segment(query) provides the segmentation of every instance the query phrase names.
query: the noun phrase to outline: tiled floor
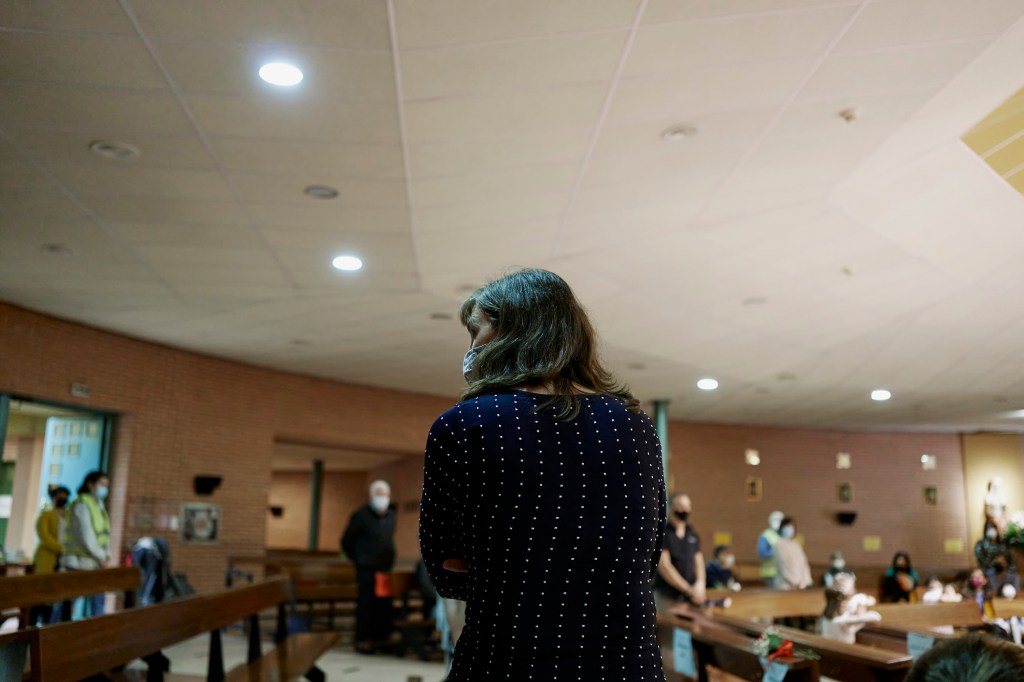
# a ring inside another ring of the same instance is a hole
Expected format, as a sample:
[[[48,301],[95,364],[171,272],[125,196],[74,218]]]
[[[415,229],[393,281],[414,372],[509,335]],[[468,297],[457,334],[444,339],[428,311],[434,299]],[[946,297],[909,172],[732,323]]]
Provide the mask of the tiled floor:
[[[411,656],[403,659],[382,655],[366,656],[354,653],[351,648],[339,646],[326,653],[318,663],[330,682],[442,682],[446,674],[442,663],[421,662]],[[164,654],[171,659],[171,673],[190,675],[205,675],[206,671],[209,636],[201,636],[164,650]],[[245,661],[246,641],[239,633],[229,631],[222,637],[226,670]],[[266,652],[272,644],[268,643],[263,646]]]

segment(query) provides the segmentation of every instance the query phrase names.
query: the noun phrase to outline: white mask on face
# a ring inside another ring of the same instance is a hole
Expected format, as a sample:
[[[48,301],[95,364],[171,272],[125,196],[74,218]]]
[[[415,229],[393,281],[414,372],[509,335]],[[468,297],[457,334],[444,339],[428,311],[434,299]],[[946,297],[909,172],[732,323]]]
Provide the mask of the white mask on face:
[[[377,494],[371,496],[370,505],[378,513],[384,513],[388,508],[390,504],[390,497],[387,495],[381,495]]]
[[[795,535],[795,527],[788,525],[781,529],[780,533],[781,537],[788,539],[792,539]]]
[[[841,570],[845,568],[845,560],[840,559],[838,560],[833,561],[832,566],[838,570]]]
[[[106,486],[98,486],[96,489],[96,498],[100,500],[105,500],[107,497],[110,489]]]
[[[986,530],[985,536],[990,540],[995,540],[997,536],[997,530],[994,528],[990,528]]]
[[[483,344],[470,348],[466,353],[463,360],[463,374],[467,384],[472,382],[471,381],[473,365],[475,358],[478,354],[487,344]]]
[[[735,557],[732,555],[728,555],[723,557],[722,564],[725,568],[730,568],[734,566],[735,562]]]

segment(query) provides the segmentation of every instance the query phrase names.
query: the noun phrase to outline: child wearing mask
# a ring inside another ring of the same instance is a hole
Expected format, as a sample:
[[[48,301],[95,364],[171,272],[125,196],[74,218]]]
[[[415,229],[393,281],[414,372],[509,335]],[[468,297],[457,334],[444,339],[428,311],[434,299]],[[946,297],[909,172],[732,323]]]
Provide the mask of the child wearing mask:
[[[831,553],[830,560],[830,568],[823,576],[823,583],[826,588],[832,588],[836,586],[836,578],[841,574],[847,574],[853,577],[854,575],[851,569],[847,567],[842,551],[836,550]]]
[[[721,589],[729,589],[738,591],[742,588],[731,570],[735,564],[735,557],[729,545],[720,545],[715,548],[713,557],[706,567],[706,583],[708,588]]]
[[[70,490],[62,485],[50,490],[50,504],[41,511],[36,523],[36,529],[39,542],[33,557],[34,574],[47,574],[56,572],[58,560],[63,550],[63,538],[66,531],[66,509],[70,496]],[[51,618],[51,606],[39,606],[33,608],[29,616],[30,625],[35,626],[38,620],[42,620],[43,624],[49,623]]]

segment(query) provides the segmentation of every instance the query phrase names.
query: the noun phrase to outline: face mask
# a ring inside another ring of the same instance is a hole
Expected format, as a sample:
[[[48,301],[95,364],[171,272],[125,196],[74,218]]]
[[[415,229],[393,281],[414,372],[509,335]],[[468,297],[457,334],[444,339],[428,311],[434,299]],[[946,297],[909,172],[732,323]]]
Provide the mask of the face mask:
[[[373,495],[370,501],[371,507],[378,513],[384,513],[388,508],[390,504],[390,499],[388,495]]]
[[[1006,569],[1006,565],[999,563],[996,564],[995,563],[993,567],[995,571],[995,572],[1000,574],[1004,572]]]
[[[994,528],[990,528],[985,533],[986,537],[990,540],[995,540],[997,536],[997,530]]]
[[[779,531],[779,527],[782,520],[782,516],[769,516],[769,527],[777,532]]]
[[[102,500],[106,499],[108,495],[109,491],[108,486],[98,486],[96,489],[96,495],[97,499]]]
[[[896,570],[900,572],[906,572],[909,570],[908,569],[906,565],[896,565]]]
[[[839,570],[845,568],[845,560],[837,560],[832,563],[833,567]]]
[[[463,360],[463,374],[467,384],[472,382],[471,381],[474,359],[487,344],[482,344],[471,348],[466,353]]]
[[[729,555],[723,558],[722,565],[726,568],[730,568],[734,566],[735,562],[735,556]]]
[[[984,579],[980,577],[971,577],[970,580],[970,585],[975,588],[980,588],[984,583]]]
[[[688,520],[689,515],[689,511],[674,511],[675,518],[684,523]]]
[[[795,528],[791,526],[786,526],[781,529],[780,534],[783,538],[792,539],[795,535]]]
[[[55,507],[59,509],[61,508],[65,508],[68,503],[68,498],[60,498],[55,501]]]

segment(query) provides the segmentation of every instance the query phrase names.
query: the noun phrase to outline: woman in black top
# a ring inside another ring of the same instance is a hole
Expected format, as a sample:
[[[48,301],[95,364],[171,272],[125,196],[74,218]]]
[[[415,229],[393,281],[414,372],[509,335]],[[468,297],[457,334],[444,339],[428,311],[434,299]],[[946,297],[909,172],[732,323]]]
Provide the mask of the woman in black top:
[[[651,421],[639,411],[636,399],[604,370],[597,358],[593,329],[567,284],[558,276],[542,270],[522,270],[479,289],[463,305],[461,318],[473,339],[463,367],[469,386],[463,401],[437,419],[428,436],[420,524],[420,550],[439,595],[467,601],[466,624],[456,649],[449,682],[508,680],[615,682],[664,682],[655,634],[655,609],[650,585],[659,559],[665,522],[665,498],[660,445]]]

